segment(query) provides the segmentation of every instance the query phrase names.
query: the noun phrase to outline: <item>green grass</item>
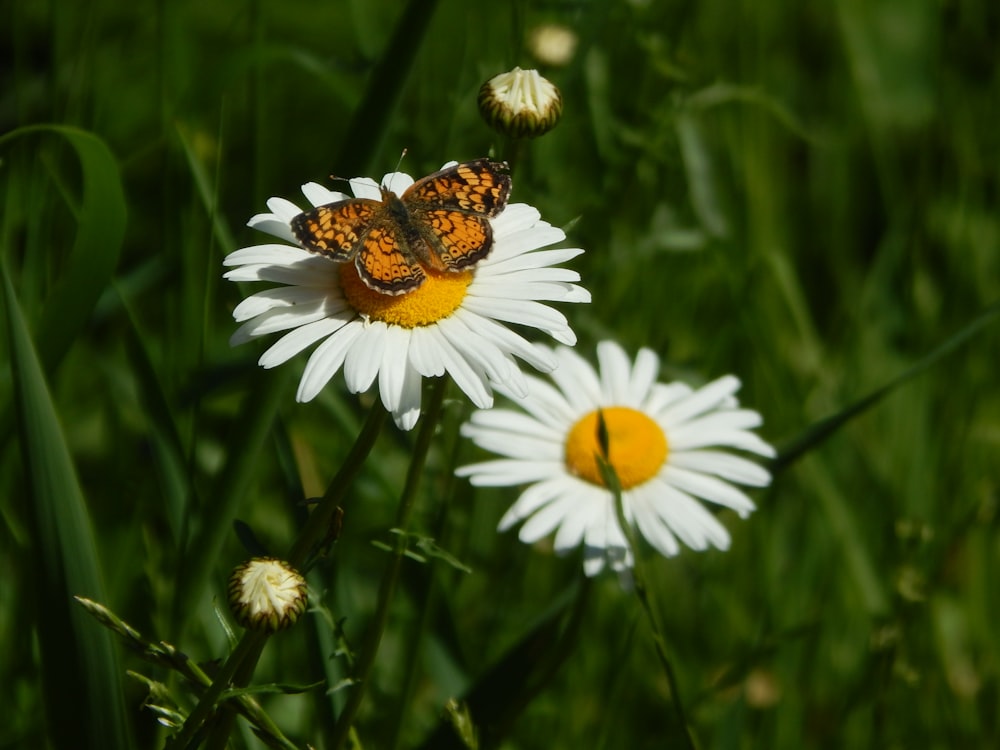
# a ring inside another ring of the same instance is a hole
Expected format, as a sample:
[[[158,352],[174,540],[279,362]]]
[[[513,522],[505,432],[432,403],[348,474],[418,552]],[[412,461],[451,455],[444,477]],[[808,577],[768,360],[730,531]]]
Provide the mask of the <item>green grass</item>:
[[[466,3],[462,2],[97,3],[9,3],[0,27],[0,247],[5,275],[0,532],[0,747],[162,747],[169,734],[142,705],[148,688],[126,669],[160,680],[186,715],[196,698],[176,674],[123,648],[68,598],[77,593],[101,601],[152,641],[167,640],[200,664],[225,659],[231,645],[219,620],[228,572],[248,555],[232,524],[245,521],[268,552],[286,555],[302,522],[302,498],[323,495],[366,421],[370,400],[348,395],[339,376],[314,403],[296,404],[293,387],[305,357],[271,372],[255,366],[262,346],[228,347],[239,290],[221,278],[224,254],[264,239],[243,225],[272,195],[297,200],[302,182],[391,171],[405,148],[403,170],[417,175],[503,147],[475,110],[479,84],[514,65],[536,67],[526,35],[544,20],[569,26],[579,39],[573,59],[542,71],[563,91],[564,116],[553,132],[518,149],[513,200],[531,203],[587,252],[573,261],[594,303],[564,307],[588,359],[601,338],[658,351],[664,376],[700,383],[732,371],[744,381],[740,400],[764,415],[763,435],[797,460],[784,462],[748,522],[725,514],[732,549],[642,561],[691,732],[699,748],[992,747],[1000,742],[1000,650],[996,647],[1000,410],[996,373],[1000,340],[1000,68],[994,46],[1000,15],[993,3],[882,0],[836,4],[693,2]],[[494,531],[514,492],[473,490],[448,469],[477,455],[454,435],[470,406],[452,387],[417,495],[411,531],[429,536],[473,571],[406,558],[355,730],[364,747],[448,747],[455,734],[442,723],[448,698],[467,700],[485,747],[522,748],[684,748],[683,733],[640,601],[609,575],[583,586],[578,557],[559,558]],[[349,674],[342,648],[358,654],[391,552],[398,500],[418,435],[385,427],[344,500],[344,528],[330,560],[309,574],[319,610],[266,644],[253,683],[336,684]],[[327,747],[351,687],[259,697],[266,711],[295,746]],[[263,748],[239,718],[233,746]]]

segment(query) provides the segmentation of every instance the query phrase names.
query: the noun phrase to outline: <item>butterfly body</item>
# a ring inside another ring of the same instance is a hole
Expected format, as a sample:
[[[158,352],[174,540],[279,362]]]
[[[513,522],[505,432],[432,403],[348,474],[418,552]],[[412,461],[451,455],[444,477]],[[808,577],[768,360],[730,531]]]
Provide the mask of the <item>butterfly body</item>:
[[[373,290],[388,295],[404,294],[418,288],[426,279],[425,269],[455,272],[469,269],[489,254],[493,243],[492,227],[489,221],[505,208],[512,184],[505,164],[481,159],[448,167],[416,181],[399,196],[384,186],[380,188],[381,200],[353,198],[321,206],[294,217],[291,224],[294,235],[304,248],[343,262],[353,260],[361,279]]]

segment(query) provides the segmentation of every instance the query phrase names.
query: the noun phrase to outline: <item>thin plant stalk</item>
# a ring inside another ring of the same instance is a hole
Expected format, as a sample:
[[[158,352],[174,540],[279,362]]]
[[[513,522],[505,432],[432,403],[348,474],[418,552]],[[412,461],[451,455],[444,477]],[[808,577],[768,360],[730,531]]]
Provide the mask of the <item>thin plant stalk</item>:
[[[379,646],[388,621],[388,613],[399,577],[408,542],[407,533],[423,470],[440,417],[448,379],[442,377],[431,380],[430,395],[407,475],[394,526],[398,530],[388,564],[382,578],[375,610],[357,660],[353,686],[344,708],[334,728],[330,746],[336,750],[344,746],[364,697]]]
[[[385,420],[386,412],[379,401],[370,410],[368,417],[351,450],[320,501],[299,534],[288,557],[293,568],[303,566],[320,545],[326,536],[340,502],[374,444]],[[184,749],[214,709],[222,692],[231,683],[238,687],[245,686],[249,682],[269,635],[262,631],[246,631],[224,665],[222,670],[203,695],[170,746]],[[220,732],[212,734],[216,742],[228,737],[232,727],[231,720],[223,716]]]
[[[188,747],[198,731],[212,713],[223,690],[227,688],[243,662],[254,652],[259,656],[260,649],[269,636],[263,631],[247,631],[230,654],[220,671],[205,691],[195,708],[189,715],[178,733],[168,740],[167,747],[182,750]]]
[[[436,609],[441,585],[439,579],[442,572],[441,560],[430,558],[427,563],[426,584],[420,598],[420,609],[415,626],[412,630],[406,651],[407,662],[404,669],[403,687],[400,694],[393,723],[393,735],[388,747],[394,750],[401,745],[403,728],[407,719],[412,697],[416,687],[421,655],[421,645],[424,641],[432,616]],[[443,540],[448,527],[449,513],[453,497],[454,469],[458,462],[458,455],[461,442],[458,438],[458,425],[456,421],[448,431],[452,444],[447,468],[443,473],[446,485],[442,489],[442,500],[436,511],[436,516],[431,532],[435,540]]]
[[[613,495],[616,517],[628,544],[633,553],[633,562],[632,575],[635,592],[649,624],[657,654],[669,685],[672,700],[685,742],[685,747],[689,750],[695,750],[695,744],[691,734],[679,687],[663,634],[658,622],[645,577],[634,532],[624,513],[621,484],[616,472],[609,459],[608,436],[603,414],[598,414],[598,443],[601,449],[596,455],[597,463],[606,486]]]
[[[380,401],[375,402],[353,447],[344,460],[341,466],[295,541],[288,556],[288,561],[291,566],[301,570],[306,569],[313,556],[329,532],[331,524],[350,486],[372,448],[385,421],[387,414]]]

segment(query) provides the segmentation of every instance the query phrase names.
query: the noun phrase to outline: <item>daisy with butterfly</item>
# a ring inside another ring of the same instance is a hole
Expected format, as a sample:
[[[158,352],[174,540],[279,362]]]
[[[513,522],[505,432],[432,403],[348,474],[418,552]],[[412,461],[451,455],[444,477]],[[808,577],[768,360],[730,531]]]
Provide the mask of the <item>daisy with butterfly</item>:
[[[481,159],[448,167],[415,182],[398,197],[385,182],[380,188],[380,200],[356,197],[317,207],[294,218],[291,225],[295,237],[306,249],[326,255],[337,261],[354,261],[360,278],[371,289],[389,295],[404,294],[419,287],[426,278],[425,268],[455,272],[470,268],[489,254],[494,238],[489,220],[503,211],[509,198],[511,183],[506,164]]]
[[[365,392],[377,379],[380,399],[402,429],[411,429],[419,417],[422,379],[449,374],[479,409],[491,406],[493,386],[502,384],[513,393],[525,392],[525,381],[515,357],[545,373],[557,364],[551,355],[534,347],[509,325],[537,328],[562,344],[572,345],[577,339],[563,315],[545,302],[590,302],[589,292],[577,285],[579,273],[559,266],[584,251],[574,248],[550,248],[565,239],[565,233],[542,220],[538,211],[529,205],[508,203],[512,181],[503,164],[484,159],[445,165],[440,171],[416,181],[404,173],[389,173],[379,184],[370,179],[350,179],[352,197],[309,182],[302,191],[313,207],[304,211],[287,200],[272,197],[267,203],[270,212],[253,217],[248,225],[285,241],[241,248],[225,258],[228,280],[272,282],[280,285],[251,294],[234,309],[234,318],[242,324],[230,340],[234,346],[271,333],[283,334],[259,359],[261,367],[275,367],[317,343],[306,364],[297,393],[298,401],[312,400],[342,368],[349,392]]]

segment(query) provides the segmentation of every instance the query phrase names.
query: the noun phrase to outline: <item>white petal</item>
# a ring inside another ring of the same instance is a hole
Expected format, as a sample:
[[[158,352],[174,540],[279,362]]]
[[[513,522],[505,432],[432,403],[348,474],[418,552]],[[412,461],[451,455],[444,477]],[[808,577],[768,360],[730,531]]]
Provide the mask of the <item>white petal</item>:
[[[560,366],[550,375],[573,409],[577,418],[603,404],[601,386],[595,371],[579,354],[569,348],[560,348],[555,352]]]
[[[577,248],[557,248],[546,250],[540,249],[564,239],[563,233],[548,226],[537,225],[522,231],[497,239],[489,257],[476,269],[491,277],[505,275],[539,267],[547,261],[552,265],[565,262],[579,255],[582,251]],[[542,256],[536,260],[535,255]]]
[[[521,541],[527,543],[533,543],[550,534],[564,522],[567,516],[573,513],[577,504],[577,499],[571,494],[562,494],[533,514],[524,524],[521,528],[518,535]]]
[[[505,383],[521,373],[513,360],[489,341],[477,336],[458,316],[451,316],[438,322],[437,327],[440,332],[457,351],[483,371],[489,379],[495,382]]]
[[[759,465],[742,457],[719,451],[704,450],[680,451],[671,451],[669,459],[670,465],[706,474],[714,475],[726,480],[753,487],[764,487],[770,484],[771,477],[768,471]]]
[[[289,285],[309,286],[311,287],[324,286],[329,279],[329,294],[340,297],[339,291],[335,289],[333,279],[338,265],[324,256],[312,255],[295,261],[283,264],[272,263],[264,264],[249,264],[225,273],[224,278],[230,281],[266,281]]]
[[[251,246],[239,249],[227,255],[222,262],[225,267],[253,264],[269,264],[284,265],[312,258],[320,257],[299,247],[282,244],[264,244]]]
[[[670,405],[684,398],[694,391],[686,384],[679,382],[673,382],[669,384],[656,383],[652,386],[645,404],[644,409],[646,413],[663,422],[662,415]]]
[[[242,326],[239,330],[240,336],[251,338],[300,327],[329,317],[324,309],[320,307],[311,309],[285,308],[273,309],[258,315]]]
[[[262,367],[268,369],[283,363],[307,348],[319,340],[332,334],[345,325],[349,321],[326,318],[325,319],[297,328],[279,339],[261,355],[258,364]]]
[[[598,506],[606,500],[591,493],[582,493],[576,499],[577,507],[567,514],[558,529],[554,541],[554,548],[557,553],[565,553],[581,544],[587,527],[592,517],[601,510]]]
[[[517,404],[542,423],[549,424],[565,436],[568,430],[581,416],[581,410],[571,405],[562,392],[547,382],[531,376],[527,376],[529,395]]]
[[[301,213],[301,209],[297,205],[286,199],[279,197],[271,197],[265,202],[271,212],[270,217],[283,223],[287,226],[290,220],[297,214]],[[257,215],[251,219],[248,225],[256,229],[259,228],[255,222],[261,215]],[[265,218],[269,215],[263,215]]]
[[[676,425],[675,430],[686,430],[709,429],[718,431],[727,429],[736,430],[745,430],[757,428],[762,424],[762,417],[758,412],[748,409],[719,409],[691,419],[681,424]]]
[[[414,184],[415,180],[408,174],[400,172],[392,172],[384,175],[380,184],[400,197],[408,188]],[[372,196],[376,198],[381,196]]]
[[[572,286],[561,283],[547,283],[529,277],[522,282],[509,284],[481,285],[474,290],[470,289],[468,299],[474,299],[486,301],[491,299],[510,300],[552,301],[560,302],[565,300]]]
[[[445,369],[459,387],[478,408],[488,408],[492,406],[492,395],[483,372],[481,368],[470,362],[458,351],[454,348],[443,334],[435,328],[427,327],[428,338],[432,338],[438,346],[444,363]]]
[[[301,186],[301,191],[314,207],[342,201],[351,197],[342,192],[333,191],[324,186],[314,182],[310,182]]]
[[[350,348],[363,332],[363,325],[359,320],[354,320],[326,339],[313,353],[308,360],[300,382],[296,398],[301,402],[307,402],[313,399],[329,381],[341,366]]]
[[[540,223],[540,214],[537,209],[527,204],[518,203],[508,205],[500,215],[491,220],[497,240],[522,229]]]
[[[683,492],[663,482],[659,482],[659,488],[649,488],[660,495],[654,506],[661,518],[680,539],[683,543],[693,549],[701,551],[710,545],[723,550],[728,549],[730,542],[730,535],[723,525],[698,502]]]
[[[660,478],[672,486],[685,492],[713,503],[733,509],[742,517],[747,517],[756,507],[746,494],[732,485],[714,477],[708,476],[673,466],[668,464],[660,473]]]
[[[422,378],[412,367],[406,366],[403,385],[399,404],[393,415],[397,428],[407,431],[414,427],[420,415],[421,403],[421,390]]]
[[[445,366],[444,362],[445,354],[439,342],[435,330],[429,326],[416,328],[411,331],[411,340],[408,354],[411,365],[424,377],[433,377],[442,376],[445,372]]]
[[[631,378],[631,366],[625,351],[615,342],[608,340],[598,343],[597,350],[602,395],[601,400],[603,405],[622,405],[635,406],[628,388]]]
[[[363,178],[353,178],[349,180],[349,184],[354,197],[367,199],[381,201],[381,190],[379,184],[370,178],[365,177]]]
[[[564,434],[562,430],[551,424],[541,421],[519,411],[495,408],[487,411],[477,411],[472,414],[469,421],[469,426],[475,426],[476,432],[496,431],[509,440],[516,440],[522,437],[538,438],[546,440],[561,448],[564,440]]]
[[[391,413],[395,414],[401,402],[406,373],[410,368],[407,352],[410,340],[409,331],[398,326],[386,326],[385,337],[382,359],[378,367],[379,391],[383,405]]]
[[[591,515],[591,521],[584,535],[585,554],[588,559],[592,555],[594,550],[601,550],[606,561],[614,570],[625,565],[630,566],[632,560],[631,551],[616,518],[615,512],[609,500],[610,496],[605,492],[605,502],[601,504],[600,510]],[[585,561],[585,572],[588,567]]]
[[[573,270],[554,267],[583,253],[580,248],[558,248],[560,249],[543,250],[506,257],[501,259],[492,256],[476,267],[475,287],[486,286],[495,283],[504,283],[508,275],[530,270],[530,278],[536,278],[543,281],[559,281],[572,282],[579,281],[579,273]]]
[[[776,455],[774,448],[753,433],[745,430],[737,430],[729,428],[709,429],[702,427],[691,427],[686,425],[667,433],[671,446],[676,450],[687,450],[712,446],[721,447],[730,447],[754,453],[766,457],[772,457]]]
[[[555,309],[536,302],[479,298],[469,295],[463,302],[464,307],[485,317],[491,318],[509,323],[533,327],[552,335],[554,331],[562,331],[569,327],[564,315]]]
[[[497,323],[491,319],[480,316],[465,309],[459,309],[453,314],[454,318],[461,320],[479,337],[486,339],[502,351],[509,352],[541,371],[550,372],[556,365],[556,361],[550,351],[534,346],[525,339],[510,329]]]
[[[498,526],[498,531],[505,531],[520,521],[526,518],[556,499],[565,495],[567,491],[573,489],[562,478],[546,480],[532,485],[526,489],[501,519]]]
[[[589,547],[585,549],[584,568],[585,575],[589,577],[595,577],[603,571],[606,563],[606,551],[602,548],[591,548]]]
[[[655,501],[642,486],[629,492],[629,504],[633,512],[636,527],[642,535],[658,552],[666,557],[671,557],[679,554],[680,546],[675,537],[657,513],[654,505]]]
[[[518,459],[504,459],[484,462],[460,467],[455,472],[457,476],[470,477],[470,483],[475,486],[513,486],[548,480],[563,473],[562,463],[553,461],[533,461]]]
[[[662,418],[668,425],[680,425],[688,420],[718,406],[722,401],[737,391],[740,386],[740,382],[735,376],[726,375],[702,387],[683,400],[673,405],[662,413]]]
[[[488,430],[474,432],[470,429],[465,433],[473,439],[477,446],[493,453],[515,459],[528,461],[539,460],[550,462],[562,461],[564,452],[562,444],[547,439],[533,438],[522,435],[513,440],[509,435]]]
[[[659,358],[653,350],[648,348],[641,348],[636,357],[628,389],[637,406],[641,407],[645,412],[645,403],[650,394],[659,371]]]
[[[344,363],[344,372],[345,382],[349,391],[353,393],[360,393],[365,391],[370,387],[376,376],[385,351],[386,333],[387,326],[381,321],[363,324],[363,333],[355,344],[347,351]]]
[[[295,243],[296,240],[289,224],[289,219],[282,218],[272,213],[258,214],[254,216],[247,222],[247,226],[253,229],[273,236],[281,239],[287,242]],[[291,216],[300,212],[298,208],[289,203],[294,212]]]
[[[305,307],[318,307],[325,303],[327,296],[324,289],[305,287],[275,287],[252,294],[237,305],[233,312],[233,318],[239,323],[275,308],[297,307],[301,309]]]

